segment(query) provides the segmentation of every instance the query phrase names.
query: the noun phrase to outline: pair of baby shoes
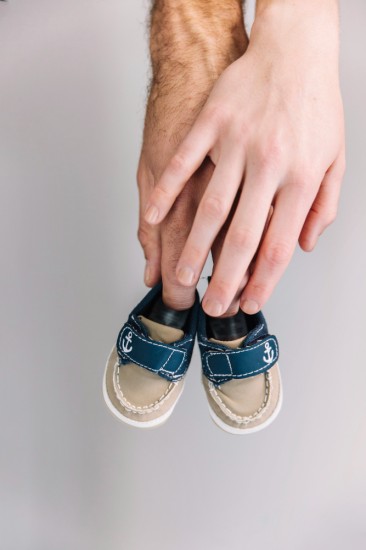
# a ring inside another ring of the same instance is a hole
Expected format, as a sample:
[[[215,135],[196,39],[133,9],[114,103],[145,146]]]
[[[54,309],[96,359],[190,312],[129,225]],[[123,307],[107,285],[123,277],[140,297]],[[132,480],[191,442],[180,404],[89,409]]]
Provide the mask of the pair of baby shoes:
[[[210,415],[216,424],[224,430],[233,434],[245,434],[255,432],[269,425],[276,417],[281,407],[282,393],[280,374],[278,365],[279,349],[276,337],[268,334],[266,322],[261,312],[254,315],[248,315],[241,311],[234,317],[224,321],[207,316],[202,308],[197,290],[194,305],[188,310],[180,312],[167,308],[162,301],[162,284],[158,283],[133,310],[120,331],[107,361],[103,382],[103,393],[107,406],[119,420],[136,427],[147,428],[160,425],[170,417],[183,391],[186,374],[191,360],[196,334],[200,350],[202,365],[202,380],[208,402]]]

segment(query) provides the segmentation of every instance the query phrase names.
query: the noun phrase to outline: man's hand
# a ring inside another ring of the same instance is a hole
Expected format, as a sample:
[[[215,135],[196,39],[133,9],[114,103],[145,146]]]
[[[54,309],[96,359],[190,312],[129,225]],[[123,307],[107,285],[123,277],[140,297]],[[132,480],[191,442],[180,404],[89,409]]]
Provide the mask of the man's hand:
[[[180,284],[190,286],[196,284],[214,239],[225,221],[235,198],[241,189],[240,199],[225,239],[224,245],[203,302],[206,313],[215,316],[221,315],[229,306],[259,246],[254,270],[243,292],[241,306],[249,315],[257,312],[267,300],[288,264],[298,241],[304,250],[311,250],[325,227],[335,218],[341,182],[344,171],[344,128],[342,103],[338,79],[338,9],[335,0],[307,1],[264,0],[257,3],[257,12],[247,52],[224,71],[218,80],[194,125],[173,156],[152,193],[145,214],[145,221],[154,225],[162,221],[188,180],[208,154],[216,166],[213,176],[201,200],[193,226],[177,266],[177,276]],[[274,209],[267,231],[262,235],[271,205]]]
[[[150,43],[153,77],[146,112],[144,136],[137,176],[140,200],[140,218],[138,234],[146,258],[145,283],[152,287],[162,276],[163,284],[163,297],[166,304],[176,309],[186,309],[194,303],[195,284],[189,288],[180,284],[176,276],[176,266],[189,234],[199,202],[212,176],[213,166],[209,159],[192,175],[167,216],[161,225],[152,227],[143,218],[147,200],[167,164],[190,129],[208,97],[214,83],[223,70],[243,53],[247,45],[240,0],[191,0],[184,2],[173,0],[157,0],[152,10]],[[223,239],[221,234],[213,248],[217,257]],[[237,296],[236,310],[239,304]]]

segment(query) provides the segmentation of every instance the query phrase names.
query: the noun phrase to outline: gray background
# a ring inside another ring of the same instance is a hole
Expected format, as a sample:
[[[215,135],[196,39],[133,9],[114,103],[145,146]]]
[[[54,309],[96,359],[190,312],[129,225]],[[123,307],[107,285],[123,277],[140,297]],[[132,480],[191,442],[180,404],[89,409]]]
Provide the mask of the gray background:
[[[145,20],[149,2],[129,0],[12,0],[0,4],[0,118],[1,360],[2,378],[0,391],[1,459],[0,550],[133,550],[234,549],[360,549],[366,547],[365,339],[366,275],[365,159],[366,35],[366,5],[362,0],[342,1],[342,31],[341,73],[347,119],[348,168],[337,222],[323,235],[314,254],[298,253],[265,310],[271,329],[279,335],[285,396],[283,409],[277,421],[268,430],[239,439],[219,431],[210,420],[199,376],[199,357],[196,349],[185,392],[171,420],[160,429],[141,433],[117,422],[104,405],[101,388],[104,363],[127,313],[145,292],[142,277],[144,261],[137,240],[137,196],[135,174],[140,144],[148,70]]]

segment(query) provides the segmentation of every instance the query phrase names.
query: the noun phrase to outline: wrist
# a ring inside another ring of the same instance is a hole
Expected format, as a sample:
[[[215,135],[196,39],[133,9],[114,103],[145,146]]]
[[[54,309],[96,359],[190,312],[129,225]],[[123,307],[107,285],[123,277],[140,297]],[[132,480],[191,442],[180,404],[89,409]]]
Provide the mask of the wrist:
[[[290,2],[287,0],[256,0],[255,18],[264,17],[269,17],[271,18],[278,15],[279,17],[286,12],[292,12],[294,13],[299,11],[304,14],[311,13],[319,14],[325,12],[329,14],[338,13],[338,0],[294,0]]]
[[[159,151],[163,152],[165,147],[169,156],[171,149],[175,147],[183,138],[191,127],[206,101],[212,88],[212,84],[201,84],[198,86],[197,82],[172,83],[168,89],[161,82],[152,82],[146,108],[144,131],[144,142],[150,143],[154,142],[158,143]]]
[[[194,82],[198,79],[208,84],[213,82],[229,64],[239,57],[245,51],[248,41],[244,26],[241,0],[155,0],[151,16],[150,35],[150,49],[153,81],[163,81],[176,76],[184,81],[188,78]]]
[[[294,0],[290,2],[283,0],[258,0],[255,20],[252,28],[251,39],[248,51],[258,49],[267,52],[272,58],[277,56],[283,63],[290,59],[296,62],[305,62],[309,71],[314,67],[322,65],[323,69],[338,73],[339,35],[339,25],[338,2],[334,0]]]

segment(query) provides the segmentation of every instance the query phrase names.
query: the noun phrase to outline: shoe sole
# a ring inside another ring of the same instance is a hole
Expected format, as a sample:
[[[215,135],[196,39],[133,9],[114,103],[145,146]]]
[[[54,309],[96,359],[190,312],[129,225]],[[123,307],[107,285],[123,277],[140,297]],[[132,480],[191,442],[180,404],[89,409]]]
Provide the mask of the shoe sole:
[[[110,399],[107,390],[106,377],[109,364],[112,355],[114,350],[115,346],[113,346],[106,363],[103,379],[103,394],[104,400],[109,410],[117,419],[126,424],[131,426],[143,429],[147,429],[157,427],[165,423],[173,412],[175,407],[179,400],[183,391],[185,383],[185,380],[184,380],[179,394],[171,408],[165,413],[161,416],[150,421],[142,422],[136,421],[124,416],[113,404]]]
[[[275,409],[270,417],[266,421],[259,425],[251,428],[242,429],[233,427],[227,424],[219,417],[217,415],[211,407],[209,403],[208,404],[209,413],[214,423],[225,432],[236,435],[246,435],[255,433],[264,429],[270,425],[277,417],[282,407],[283,400],[283,396],[282,383],[280,374],[279,373],[280,381],[280,390],[278,403]]]

